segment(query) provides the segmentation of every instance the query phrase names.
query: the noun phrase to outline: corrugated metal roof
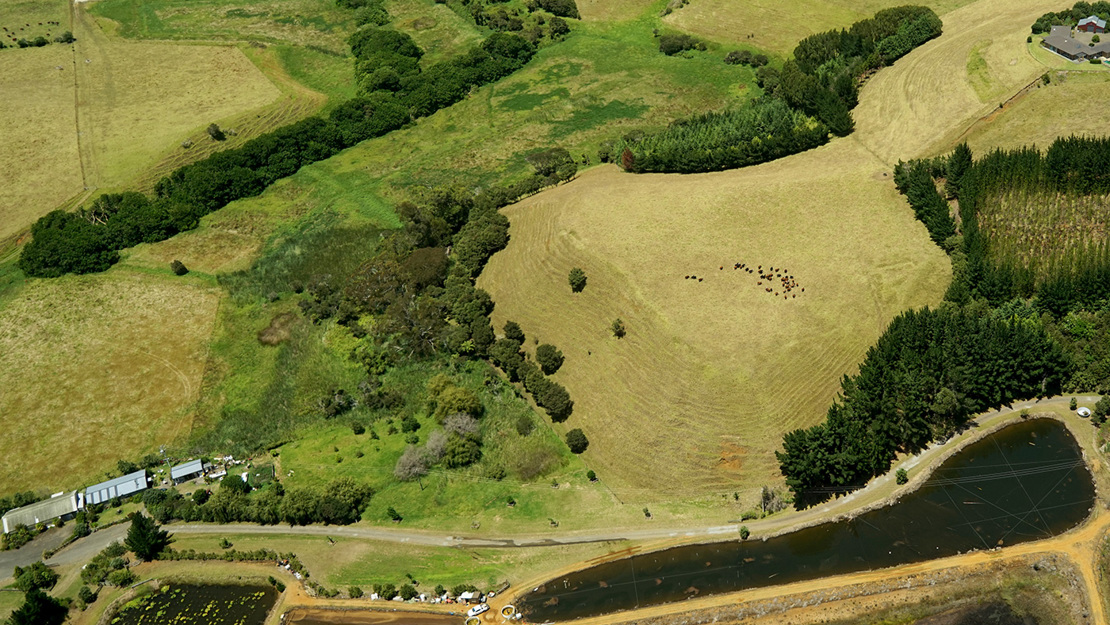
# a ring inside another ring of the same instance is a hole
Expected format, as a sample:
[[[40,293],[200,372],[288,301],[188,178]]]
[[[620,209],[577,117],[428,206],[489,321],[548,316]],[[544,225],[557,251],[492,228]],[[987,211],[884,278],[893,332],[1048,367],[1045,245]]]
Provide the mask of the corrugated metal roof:
[[[1083,26],[1089,23],[1093,23],[1101,28],[1105,28],[1106,24],[1106,21],[1096,16],[1093,15],[1083,19],[1078,22],[1078,26],[1082,27]]]
[[[179,479],[180,477],[192,475],[203,471],[203,465],[202,460],[196,459],[175,466],[171,468],[171,479]]]
[[[104,503],[116,497],[121,497],[145,490],[148,486],[145,470],[140,470],[133,473],[89,487],[85,490],[85,504],[90,505]]]
[[[78,509],[77,492],[74,491],[12,510],[3,515],[2,522],[4,534],[14,530],[20,524],[31,527],[38,523],[48,521],[66,515],[75,513]]]

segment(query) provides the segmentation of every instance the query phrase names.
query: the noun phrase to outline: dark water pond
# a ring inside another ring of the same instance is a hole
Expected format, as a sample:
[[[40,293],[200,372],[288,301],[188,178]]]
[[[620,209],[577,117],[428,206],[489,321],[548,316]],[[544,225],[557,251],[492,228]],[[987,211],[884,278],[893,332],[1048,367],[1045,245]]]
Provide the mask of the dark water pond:
[[[936,470],[926,485],[892,505],[840,522],[824,524],[766,540],[737,541],[679,547],[607,563],[553,580],[525,596],[517,606],[531,622],[569,620],[707,595],[893,566],[1045,538],[1061,533],[1084,521],[1093,505],[1095,488],[1077,443],[1062,424],[1052,419],[1037,419],[1010,426],[961,450]]]
[[[268,613],[278,598],[277,590],[269,586],[211,585],[171,585],[124,608],[111,622],[115,625],[263,625]]]

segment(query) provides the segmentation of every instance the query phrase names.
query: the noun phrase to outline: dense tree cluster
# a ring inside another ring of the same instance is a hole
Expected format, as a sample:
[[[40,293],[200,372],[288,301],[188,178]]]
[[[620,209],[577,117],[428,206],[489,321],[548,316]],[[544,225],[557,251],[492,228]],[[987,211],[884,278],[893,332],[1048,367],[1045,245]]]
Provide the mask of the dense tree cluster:
[[[941,34],[942,22],[930,8],[918,6],[903,6],[879,11],[874,17],[856,22],[847,30],[833,30],[815,34],[804,39],[795,47],[793,60],[785,62],[780,71],[768,66],[758,72],[757,77],[765,91],[784,99],[793,107],[818,118],[835,134],[842,136],[849,134],[855,126],[849,111],[856,106],[860,78],[868,72],[890,64],[916,47]]]
[[[627,137],[615,144],[615,150],[622,155],[622,164],[628,172],[675,172],[688,173],[723,170],[757,164],[816,147],[827,141],[828,129],[824,124],[791,107],[783,100],[776,98],[760,98],[738,109],[721,113],[709,113],[690,119],[675,121],[664,131],[639,137]]]
[[[173,489],[158,489],[146,491],[142,497],[146,508],[158,523],[165,523],[175,519],[221,523],[250,522],[265,524],[288,523],[292,525],[305,525],[313,523],[334,524],[349,524],[359,521],[373,494],[373,489],[348,478],[339,478],[320,488],[301,487],[286,489],[276,482],[254,491],[242,487],[245,483],[236,475],[221,484],[220,488],[205,501],[199,503],[192,497],[185,497]]]
[[[9,625],[61,625],[65,622],[68,612],[68,606],[60,600],[50,596],[38,589],[26,593],[23,603],[12,613],[8,620]]]
[[[1110,140],[1074,137],[1055,141],[1044,154],[1031,148],[992,152],[975,161],[967,145],[960,145],[948,157],[898,164],[894,179],[933,238],[950,253],[954,277],[945,299],[961,305],[980,300],[1009,318],[1038,321],[1067,357],[1063,388],[1070,392],[1110,392],[1110,246],[1099,240],[1060,252],[1066,242],[1057,240],[1039,252],[1016,255],[1002,251],[1003,246],[979,226],[981,212],[995,209],[1006,200],[1006,217],[1012,224],[1026,218],[1044,224],[1061,219],[1045,206],[1047,197],[1070,202],[1110,194]],[[938,180],[943,179],[945,194],[959,199],[959,229],[951,219],[947,201],[941,202]],[[1017,247],[1024,251],[1036,249],[1027,240]],[[1075,224],[1062,224],[1067,232],[1075,231]]]
[[[1032,26],[1032,34],[1039,34],[1049,32],[1052,26],[1059,25],[1076,26],[1079,20],[1094,15],[1106,20],[1110,19],[1110,2],[1103,1],[1093,2],[1080,1],[1075,3],[1072,8],[1057,12],[1048,12],[1041,16]]]
[[[905,194],[918,219],[925,225],[933,241],[940,246],[956,233],[956,225],[950,213],[950,207],[946,198],[939,193],[929,164],[925,162],[919,162],[897,169],[895,179],[898,189]]]
[[[36,561],[32,565],[25,567],[15,566],[13,574],[14,582],[14,586],[18,589],[25,592],[35,589],[44,590],[48,590],[54,587],[59,578],[58,574],[48,567],[41,561]]]
[[[767,56],[761,53],[754,54],[747,50],[735,50],[728,53],[724,59],[725,63],[731,65],[745,65],[754,68],[762,67],[768,64],[769,60]]]
[[[200,217],[234,200],[259,194],[272,182],[295,173],[301,166],[330,157],[345,148],[386,133],[463,99],[472,87],[497,80],[517,70],[534,55],[535,46],[517,35],[496,33],[465,54],[420,71],[419,60],[422,52],[406,34],[368,26],[351,35],[350,41],[362,94],[336,107],[327,118],[311,117],[254,139],[240,147],[220,152],[198,162],[179,168],[157,183],[154,198],[133,192],[100,196],[86,209],[73,213],[54,211],[32,225],[32,241],[24,247],[18,266],[30,276],[55,277],[68,273],[87,273],[105,270],[119,259],[118,250],[141,243],[155,242],[196,227]],[[481,248],[468,252],[481,255]]]
[[[947,436],[964,425],[970,415],[1019,400],[1058,393],[1067,363],[1059,346],[1053,342],[1038,319],[1013,319],[980,306],[962,308],[948,303],[940,308],[907,312],[896,318],[868,353],[857,375],[843,379],[840,398],[830,408],[825,422],[814,427],[792,431],[784,437],[784,451],[775,453],[799,508],[817,502],[833,494],[860,486],[873,476],[886,472],[897,451],[916,452],[936,438]]]
[[[505,337],[496,341],[489,349],[489,359],[506,373],[511,381],[521,381],[536,403],[545,410],[554,422],[563,422],[573,413],[573,402],[565,388],[560,384],[546,377],[547,372],[553,373],[561,366],[563,359],[562,353],[552,345],[541,345],[537,350],[537,359],[539,366],[527,358],[522,351],[522,340],[509,338],[507,331]]]
[[[384,5],[384,0],[337,0],[337,5],[341,7],[355,10],[355,20],[357,25],[362,26],[369,24],[380,26],[386,25],[391,21],[391,17]]]
[[[124,557],[128,549],[120,542],[112,542],[95,556],[81,570],[81,579],[85,584],[98,585],[105,583],[114,572],[126,570],[129,563]]]
[[[766,95],[738,109],[677,121],[660,133],[643,136],[627,136],[615,145],[611,153],[619,154],[622,167],[631,172],[702,172],[741,167],[771,160],[816,147],[827,141],[829,132],[844,137],[855,128],[850,110],[856,106],[860,81],[869,72],[887,65],[941,33],[942,22],[929,7],[906,6],[880,10],[874,17],[857,22],[846,30],[832,30],[812,35],[799,42],[792,57],[780,69],[767,65],[760,66],[755,77]],[[727,63],[757,65],[756,57],[738,50],[725,58]]]
[[[945,244],[952,254],[954,279],[946,298],[959,304],[982,297],[996,307],[1016,298],[1032,298],[1037,309],[1059,318],[1071,311],[1097,308],[1110,297],[1110,246],[1098,240],[1072,253],[1056,254],[1048,258],[1026,258],[997,252],[998,245],[980,226],[980,212],[1002,201],[1003,196],[1020,198],[1023,211],[1040,211],[1039,204],[1046,197],[1102,196],[1110,192],[1110,139],[1069,137],[1056,140],[1044,154],[1034,148],[1021,148],[1009,151],[995,150],[972,162],[972,156],[965,144],[947,158],[898,164],[894,178],[918,216],[926,224],[934,240]],[[947,202],[941,208],[934,179],[946,177],[945,190],[959,199],[960,237],[947,240],[955,231],[948,216]]]

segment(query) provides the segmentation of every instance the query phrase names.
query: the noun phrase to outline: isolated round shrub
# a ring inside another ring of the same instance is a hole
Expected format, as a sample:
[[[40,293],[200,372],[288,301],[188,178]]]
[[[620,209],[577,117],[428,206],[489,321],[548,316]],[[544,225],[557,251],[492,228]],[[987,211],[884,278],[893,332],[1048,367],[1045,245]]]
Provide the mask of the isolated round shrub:
[[[571,451],[576,454],[581,454],[587,449],[589,442],[583,431],[578,427],[567,432],[566,437],[567,444]]]
[[[909,480],[907,472],[904,468],[899,468],[896,472],[896,484],[901,485],[907,484]]]
[[[564,361],[564,357],[561,351],[554,346],[549,344],[543,344],[537,347],[536,354],[536,359],[540,366],[544,374],[549,375],[553,374],[560,368]]]
[[[581,292],[585,288],[587,281],[587,277],[584,271],[580,268],[575,267],[569,273],[568,279],[573,293]]]
[[[182,276],[188,273],[189,271],[185,265],[181,261],[174,259],[170,264],[171,269],[176,276]]]

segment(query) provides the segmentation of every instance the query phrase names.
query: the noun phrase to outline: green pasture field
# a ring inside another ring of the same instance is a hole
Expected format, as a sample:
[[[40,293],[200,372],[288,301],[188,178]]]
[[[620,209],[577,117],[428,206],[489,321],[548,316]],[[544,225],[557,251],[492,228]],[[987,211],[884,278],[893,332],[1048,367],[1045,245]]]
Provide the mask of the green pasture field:
[[[520,176],[530,169],[524,158],[529,152],[557,145],[569,149],[576,158],[586,157],[595,165],[600,144],[635,129],[659,129],[677,118],[739,104],[760,93],[750,69],[723,64],[724,50],[691,53],[688,57],[668,57],[660,53],[651,30],[659,25],[655,18],[643,18],[627,22],[574,24],[575,29],[565,42],[541,49],[529,66],[496,84],[480,88],[467,99],[408,128],[361,144],[319,165],[340,172],[360,171],[379,182],[381,196],[393,199],[419,198],[426,187],[444,184],[486,185]]]
[[[405,526],[470,529],[473,522],[495,528],[540,531],[549,526],[549,518],[561,519],[572,506],[614,504],[603,484],[587,482],[586,468],[509,384],[491,379],[491,372],[485,363],[470,363],[458,368],[436,362],[394,369],[381,378],[384,388],[400,391],[407,399],[405,406],[382,415],[366,415],[359,410],[298,434],[297,440],[280,448],[280,469],[286,486],[318,485],[341,475],[369,482],[377,492],[365,517],[376,524],[390,521],[385,509],[394,506],[405,518]],[[435,471],[419,482],[400,483],[392,475],[394,465],[408,444],[400,426],[403,417],[413,415],[420,424],[418,444],[424,444],[439,426],[427,412],[424,385],[435,374],[447,375],[457,384],[476,392],[486,409],[481,419],[483,437],[482,460],[463,470]],[[516,430],[517,419],[522,417],[532,420],[533,431],[523,437]],[[363,422],[368,430],[362,435],[352,434],[351,421]],[[501,478],[491,477],[491,470],[499,466],[507,476]],[[507,506],[510,496],[518,501],[514,507]],[[551,479],[563,485],[554,489]]]
[[[457,14],[446,5],[422,0],[391,0],[385,4],[392,19],[391,26],[410,35],[413,39],[425,52],[422,62],[425,66],[463,53],[481,40],[484,36],[472,21]]]
[[[358,90],[353,80],[353,63],[351,58],[302,47],[287,45],[271,47],[285,70],[297,83],[327,96],[329,106],[340,103],[355,96]]]

